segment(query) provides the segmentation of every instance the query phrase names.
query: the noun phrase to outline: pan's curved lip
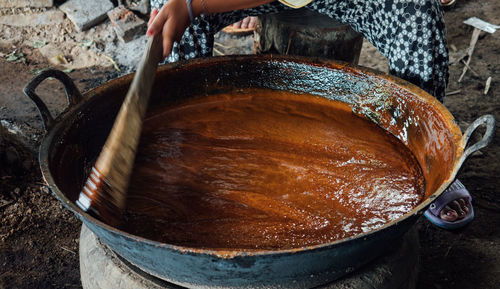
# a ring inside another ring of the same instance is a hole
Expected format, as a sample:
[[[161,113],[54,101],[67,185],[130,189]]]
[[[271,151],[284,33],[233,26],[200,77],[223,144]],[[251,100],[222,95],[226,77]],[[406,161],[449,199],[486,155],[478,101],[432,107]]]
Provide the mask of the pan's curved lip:
[[[368,68],[337,61],[318,58],[313,58],[269,55],[265,56],[238,56],[226,56],[184,61],[160,66],[159,72],[193,65],[202,64],[207,64],[247,60],[266,62],[275,61],[283,61],[309,65],[320,66],[332,69],[347,69],[351,72],[362,73],[384,79],[399,85],[405,90],[419,96],[421,100],[428,103],[439,110],[440,114],[445,117],[444,121],[451,130],[452,136],[457,144],[453,164],[453,169],[448,177],[436,191],[412,210],[404,215],[373,230],[350,237],[327,243],[290,249],[278,250],[266,250],[224,249],[226,250],[194,248],[163,243],[128,233],[104,223],[81,210],[77,205],[69,200],[59,189],[50,171],[48,162],[49,150],[55,136],[74,115],[89,103],[93,95],[100,91],[102,86],[111,85],[119,80],[132,79],[133,73],[125,75],[107,82],[99,87],[90,90],[84,93],[85,100],[76,106],[64,112],[56,119],[55,124],[45,136],[40,146],[39,161],[43,177],[54,195],[64,206],[75,214],[79,219],[91,222],[104,229],[123,236],[131,240],[142,242],[151,246],[179,252],[183,254],[202,255],[207,255],[218,258],[229,259],[237,257],[270,256],[294,254],[316,250],[323,250],[342,245],[349,241],[365,239],[378,232],[404,221],[412,216],[421,215],[424,209],[448,187],[454,179],[459,169],[458,165],[465,146],[462,141],[460,128],[456,124],[452,115],[442,104],[429,94],[415,85],[391,75]]]

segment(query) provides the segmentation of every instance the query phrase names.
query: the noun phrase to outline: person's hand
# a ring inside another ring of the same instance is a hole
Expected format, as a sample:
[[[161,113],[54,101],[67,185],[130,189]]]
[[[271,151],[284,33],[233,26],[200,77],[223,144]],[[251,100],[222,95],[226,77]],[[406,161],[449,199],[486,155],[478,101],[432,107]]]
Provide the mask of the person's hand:
[[[147,36],[157,35],[156,34],[161,32],[163,40],[162,44],[163,48],[163,56],[164,58],[168,57],[171,52],[174,41],[180,41],[183,34],[190,23],[189,16],[185,0],[170,0],[158,11],[156,8],[152,10],[148,24]]]

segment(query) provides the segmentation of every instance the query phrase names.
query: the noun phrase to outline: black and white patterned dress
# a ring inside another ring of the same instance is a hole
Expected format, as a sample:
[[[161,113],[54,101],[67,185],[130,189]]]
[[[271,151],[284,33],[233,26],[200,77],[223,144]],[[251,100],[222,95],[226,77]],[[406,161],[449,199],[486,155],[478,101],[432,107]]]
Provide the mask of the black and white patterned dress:
[[[306,8],[313,10],[348,24],[355,30],[359,32],[379,50],[388,60],[390,73],[413,83],[427,91],[443,102],[449,73],[448,68],[448,54],[445,36],[445,28],[440,0],[313,0]],[[277,13],[290,8],[276,1],[271,3],[254,8],[225,13],[206,15],[201,15],[195,19],[185,32],[180,43],[175,43],[172,54],[168,57],[167,62],[174,62],[183,59],[211,56],[214,42],[214,34],[226,26],[249,16],[255,16],[266,13]],[[151,7],[160,8],[168,0],[151,0]]]

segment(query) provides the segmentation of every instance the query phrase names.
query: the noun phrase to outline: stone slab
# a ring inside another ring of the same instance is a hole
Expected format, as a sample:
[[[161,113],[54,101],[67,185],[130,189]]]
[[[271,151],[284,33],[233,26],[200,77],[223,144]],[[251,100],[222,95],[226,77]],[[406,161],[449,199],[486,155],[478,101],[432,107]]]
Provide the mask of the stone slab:
[[[117,255],[98,239],[96,235],[92,233],[88,227],[82,225],[79,244],[80,268],[82,287],[86,289],[114,288],[131,289],[178,289],[183,288],[147,274],[143,271]],[[396,246],[388,255],[379,258],[359,269],[329,284],[314,288],[319,289],[415,289],[419,265],[419,241],[417,229],[413,228],[402,239],[400,245]],[[284,289],[280,286],[265,288],[267,289],[277,288]]]
[[[30,7],[34,8],[51,7],[54,5],[54,0],[0,0],[0,8],[17,8]]]
[[[126,43],[144,34],[147,26],[145,21],[140,18],[131,11],[121,5],[106,13],[111,21],[113,27],[119,39]]]
[[[108,0],[69,0],[63,4],[59,7],[75,25],[79,31],[83,31],[88,29],[100,23],[106,19],[106,13],[114,8],[113,3]]]
[[[37,13],[24,15],[6,15],[0,16],[0,24],[11,26],[15,26],[19,27],[26,26],[32,26],[51,25],[58,24],[63,22],[65,17],[63,12],[56,10],[50,10],[41,13]]]

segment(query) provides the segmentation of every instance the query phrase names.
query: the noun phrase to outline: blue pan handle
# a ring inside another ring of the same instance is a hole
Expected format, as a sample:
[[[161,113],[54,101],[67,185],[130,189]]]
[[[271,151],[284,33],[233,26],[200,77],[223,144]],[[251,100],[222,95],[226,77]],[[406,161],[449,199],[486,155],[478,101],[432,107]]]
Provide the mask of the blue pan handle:
[[[45,104],[41,99],[35,92],[36,89],[41,82],[48,78],[52,77],[57,79],[62,82],[64,86],[69,105],[69,107],[73,107],[82,101],[83,97],[70,77],[65,73],[59,70],[52,69],[48,69],[43,71],[35,77],[25,86],[23,90],[24,94],[30,98],[37,108],[42,118],[45,130],[47,131],[51,128],[54,123],[54,117],[50,113],[50,112]]]

